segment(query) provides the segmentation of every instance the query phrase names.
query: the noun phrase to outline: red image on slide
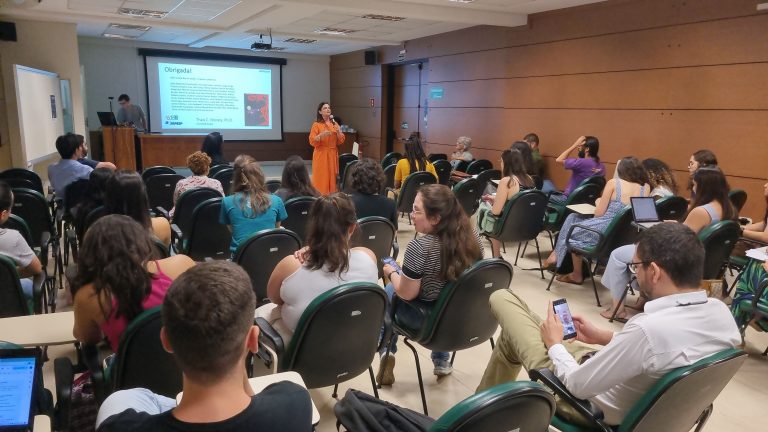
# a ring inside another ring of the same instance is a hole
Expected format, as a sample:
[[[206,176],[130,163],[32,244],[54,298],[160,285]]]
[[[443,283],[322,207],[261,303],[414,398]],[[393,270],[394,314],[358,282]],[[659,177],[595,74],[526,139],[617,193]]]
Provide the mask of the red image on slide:
[[[245,126],[267,126],[270,124],[269,115],[269,95],[265,94],[244,94],[244,104]]]

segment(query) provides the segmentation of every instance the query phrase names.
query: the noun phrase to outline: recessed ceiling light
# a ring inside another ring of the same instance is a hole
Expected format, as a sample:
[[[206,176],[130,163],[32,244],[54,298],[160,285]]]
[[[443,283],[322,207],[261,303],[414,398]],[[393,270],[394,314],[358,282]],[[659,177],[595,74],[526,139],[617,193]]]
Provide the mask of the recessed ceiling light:
[[[145,32],[151,29],[151,26],[145,26],[125,24],[110,23],[108,28],[112,28],[126,30],[133,30]]]
[[[346,35],[358,31],[356,30],[338,28],[326,27],[320,29],[314,30],[314,33],[334,35]]]
[[[133,36],[117,34],[109,33],[103,33],[102,36],[106,38],[117,39],[127,39],[131,40],[137,38],[137,36]]]
[[[143,9],[127,8],[118,8],[118,14],[134,17],[149,18],[162,19],[169,13],[164,11],[156,11]]]
[[[405,19],[404,17],[392,16],[381,15],[373,14],[368,14],[361,17],[361,18],[377,20],[390,21],[400,21]]]
[[[284,42],[294,43],[305,44],[309,44],[317,42],[318,41],[314,39],[294,38],[288,38],[290,39],[285,39]]]

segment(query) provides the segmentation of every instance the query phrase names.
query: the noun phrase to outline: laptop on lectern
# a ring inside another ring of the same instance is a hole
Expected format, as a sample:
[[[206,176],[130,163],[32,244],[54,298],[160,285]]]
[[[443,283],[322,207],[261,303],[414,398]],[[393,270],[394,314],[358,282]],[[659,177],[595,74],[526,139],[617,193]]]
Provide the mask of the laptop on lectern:
[[[42,377],[38,376],[40,369],[40,350],[35,348],[21,348],[19,349],[0,349],[0,431],[31,431],[34,417],[33,404],[37,388],[36,384]]]
[[[655,201],[653,197],[630,197],[634,221],[637,224],[647,229],[661,222],[656,207]]]
[[[101,126],[105,127],[112,126],[118,126],[115,116],[113,112],[97,112],[97,113]]]

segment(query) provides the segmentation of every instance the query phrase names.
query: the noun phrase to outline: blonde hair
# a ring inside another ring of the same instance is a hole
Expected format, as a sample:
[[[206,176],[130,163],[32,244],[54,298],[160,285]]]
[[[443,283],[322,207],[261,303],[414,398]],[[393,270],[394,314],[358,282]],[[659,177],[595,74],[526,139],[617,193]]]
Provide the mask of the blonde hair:
[[[188,167],[192,172],[196,176],[206,175],[209,171],[212,160],[207,154],[201,151],[197,151],[187,157],[186,163]]]
[[[235,168],[233,173],[232,188],[232,193],[243,193],[239,200],[241,209],[245,214],[246,206],[249,206],[253,212],[253,216],[248,216],[254,218],[261,214],[269,208],[271,204],[271,200],[270,195],[265,185],[265,176],[259,164],[251,156],[244,157],[238,156],[235,162]]]

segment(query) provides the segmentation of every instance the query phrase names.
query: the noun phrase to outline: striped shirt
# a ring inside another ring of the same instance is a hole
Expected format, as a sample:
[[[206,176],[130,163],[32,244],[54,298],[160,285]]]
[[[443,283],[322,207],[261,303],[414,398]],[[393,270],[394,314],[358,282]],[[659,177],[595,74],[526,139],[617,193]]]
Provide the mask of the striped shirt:
[[[431,301],[436,300],[440,292],[447,282],[440,277],[441,263],[441,245],[438,237],[430,234],[426,234],[411,241],[406,248],[402,266],[403,270],[403,274],[411,279],[420,280],[420,290],[419,299]],[[473,229],[479,248],[482,259],[484,250],[481,239],[477,231]]]

